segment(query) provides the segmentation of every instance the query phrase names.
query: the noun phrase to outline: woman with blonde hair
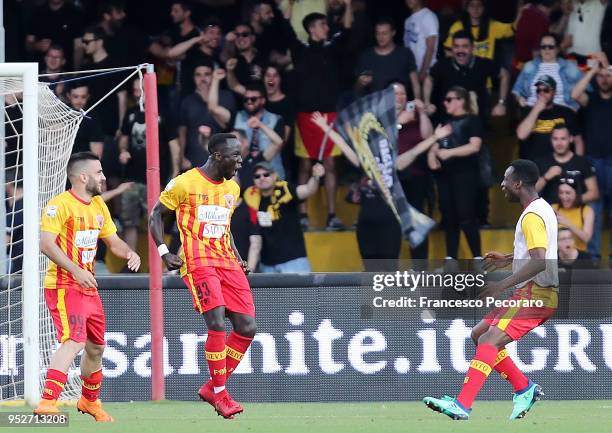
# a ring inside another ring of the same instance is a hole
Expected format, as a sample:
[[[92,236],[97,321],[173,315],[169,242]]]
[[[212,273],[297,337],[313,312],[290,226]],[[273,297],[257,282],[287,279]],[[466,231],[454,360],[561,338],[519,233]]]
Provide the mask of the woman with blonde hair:
[[[473,257],[481,257],[481,244],[478,213],[482,187],[480,178],[479,153],[482,145],[483,129],[480,118],[474,113],[469,92],[461,87],[452,87],[447,93],[444,102],[447,114],[446,123],[452,127],[452,134],[447,138],[439,141],[430,148],[428,155],[428,163],[431,170],[435,171],[438,189],[439,207],[443,218],[448,258],[458,259],[460,231],[464,232]]]

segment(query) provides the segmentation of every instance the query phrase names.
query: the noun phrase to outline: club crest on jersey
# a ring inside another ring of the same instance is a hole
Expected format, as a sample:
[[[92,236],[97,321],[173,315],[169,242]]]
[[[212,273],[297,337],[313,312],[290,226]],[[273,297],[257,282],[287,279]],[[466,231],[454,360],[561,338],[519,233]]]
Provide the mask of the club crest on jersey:
[[[53,205],[49,205],[46,210],[46,215],[51,218],[55,218],[57,214],[57,206]]]
[[[104,223],[104,217],[102,215],[98,215],[97,214],[96,219],[99,225],[99,228],[102,228]]]
[[[235,197],[231,194],[225,194],[224,196],[226,204],[226,207],[230,208],[230,209],[234,207],[235,199]]]

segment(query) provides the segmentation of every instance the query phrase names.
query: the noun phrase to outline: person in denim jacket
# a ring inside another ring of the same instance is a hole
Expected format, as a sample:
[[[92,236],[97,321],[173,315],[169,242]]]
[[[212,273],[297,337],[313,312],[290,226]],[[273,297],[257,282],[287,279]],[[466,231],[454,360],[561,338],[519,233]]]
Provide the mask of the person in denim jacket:
[[[578,103],[572,99],[571,94],[573,88],[583,75],[575,63],[559,57],[560,50],[558,37],[554,34],[550,33],[545,33],[540,40],[540,54],[531,61],[525,64],[515,83],[512,91],[521,107],[532,107],[537,100],[536,88],[535,83],[540,76],[544,75],[548,75],[553,77],[557,83],[554,104],[566,106],[576,111],[579,107]]]

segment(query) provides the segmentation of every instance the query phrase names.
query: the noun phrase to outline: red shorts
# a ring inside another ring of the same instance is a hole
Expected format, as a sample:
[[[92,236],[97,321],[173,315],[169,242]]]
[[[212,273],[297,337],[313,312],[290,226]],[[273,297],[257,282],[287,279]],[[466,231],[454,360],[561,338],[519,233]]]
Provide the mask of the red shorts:
[[[499,307],[494,309],[485,316],[484,320],[491,326],[495,326],[506,333],[509,337],[516,341],[548,320],[556,312],[556,308],[530,306],[532,307],[518,307],[510,306],[508,307]],[[513,301],[525,301],[527,299],[519,293],[516,293],[509,299]]]
[[[191,293],[194,307],[197,312],[202,313],[223,305],[229,311],[255,317],[255,310],[253,298],[249,283],[244,273],[241,269],[227,269],[215,267],[201,267],[191,274],[187,274],[182,278]]]
[[[45,289],[45,299],[54,323],[56,330],[58,340],[61,344],[69,339],[79,343],[83,343],[89,340],[94,344],[105,345],[105,315],[102,303],[99,294],[87,295],[78,290],[72,289]]]

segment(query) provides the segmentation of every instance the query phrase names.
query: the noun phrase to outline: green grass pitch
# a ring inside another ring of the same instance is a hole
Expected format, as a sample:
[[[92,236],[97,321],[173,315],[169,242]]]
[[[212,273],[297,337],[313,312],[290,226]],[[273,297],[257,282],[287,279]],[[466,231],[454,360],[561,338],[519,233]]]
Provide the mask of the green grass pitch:
[[[437,433],[507,433],[518,432],[541,433],[612,433],[612,401],[540,401],[523,420],[507,421],[511,409],[511,401],[476,402],[470,421],[453,421],[443,415],[433,412],[420,402],[324,403],[310,403],[244,404],[245,412],[233,420],[225,420],[215,414],[210,406],[204,403],[165,401],[160,402],[106,403],[105,408],[116,420],[111,424],[96,424],[90,416],[77,413],[74,407],[63,408],[70,414],[70,427],[21,427],[17,429],[0,427],[0,432],[72,432],[85,433],[96,432],[117,433],[121,432],[160,433],[230,432],[235,433],[357,433],[364,432],[383,433],[400,432]],[[0,411],[30,411],[28,407],[11,408],[1,407]]]

